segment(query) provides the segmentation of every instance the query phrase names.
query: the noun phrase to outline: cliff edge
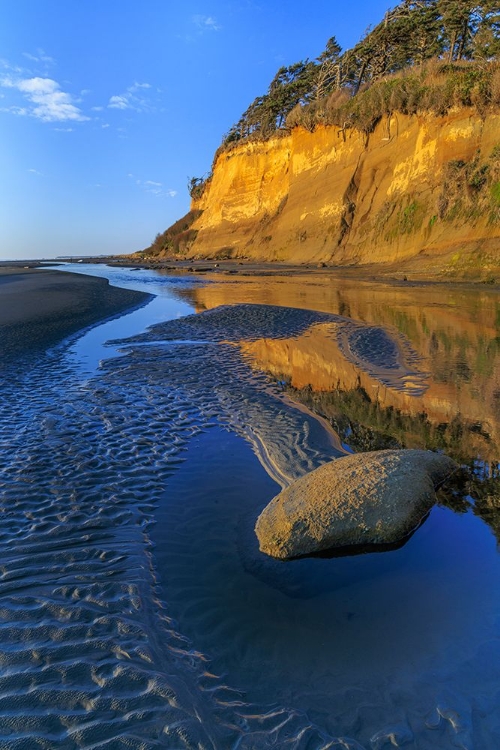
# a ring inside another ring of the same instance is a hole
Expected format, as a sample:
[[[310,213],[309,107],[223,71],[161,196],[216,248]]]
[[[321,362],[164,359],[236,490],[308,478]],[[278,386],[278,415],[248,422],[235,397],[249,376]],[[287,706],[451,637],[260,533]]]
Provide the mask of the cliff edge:
[[[492,112],[481,118],[475,109],[460,108],[441,117],[429,114],[409,116],[398,114],[382,119],[370,134],[334,126],[319,126],[312,132],[298,126],[286,135],[259,142],[246,142],[218,155],[213,173],[200,197],[192,201],[193,222],[176,249],[181,256],[189,258],[246,258],[254,260],[342,265],[391,264],[410,270],[486,279],[500,270],[500,115]]]

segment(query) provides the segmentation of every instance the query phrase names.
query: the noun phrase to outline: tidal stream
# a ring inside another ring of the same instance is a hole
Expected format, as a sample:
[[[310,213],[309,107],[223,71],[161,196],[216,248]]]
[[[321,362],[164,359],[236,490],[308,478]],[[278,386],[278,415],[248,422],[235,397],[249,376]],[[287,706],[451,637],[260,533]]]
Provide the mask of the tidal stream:
[[[500,560],[497,537],[498,494],[491,493],[491,518],[475,513],[474,498],[458,512],[439,505],[403,548],[386,553],[277,562],[260,553],[253,529],[258,514],[279,490],[304,473],[350,450],[331,425],[291,399],[289,387],[323,393],[363,388],[370,404],[406,419],[446,425],[459,417],[474,423],[469,442],[475,461],[493,471],[499,417],[481,390],[497,399],[497,352],[486,321],[462,323],[460,346],[470,374],[462,367],[459,387],[434,366],[455,353],[438,322],[445,306],[436,291],[436,316],[419,331],[410,325],[409,304],[365,312],[362,290],[343,290],[342,308],[318,285],[296,290],[290,280],[222,282],[81,264],[67,269],[108,277],[112,284],[157,294],[147,306],[99,326],[6,374],[0,417],[0,448],[2,457],[0,533],[0,746],[6,750],[195,748],[240,749],[277,748],[371,750],[402,746],[422,750],[496,750],[500,745]],[[468,353],[478,339],[482,358],[473,370]]]

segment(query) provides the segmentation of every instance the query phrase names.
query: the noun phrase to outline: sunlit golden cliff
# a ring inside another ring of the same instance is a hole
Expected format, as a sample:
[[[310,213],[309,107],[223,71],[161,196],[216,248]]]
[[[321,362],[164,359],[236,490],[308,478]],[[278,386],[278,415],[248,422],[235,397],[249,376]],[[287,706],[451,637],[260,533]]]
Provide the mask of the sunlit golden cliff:
[[[287,135],[260,142],[248,142],[218,156],[212,177],[199,200],[193,201],[192,209],[202,212],[192,226],[188,241],[181,249],[189,257],[243,257],[259,260],[310,263],[348,264],[395,263],[403,270],[428,273],[438,270],[444,273],[487,277],[500,267],[500,115],[493,113],[480,117],[475,110],[462,108],[440,117],[430,114],[410,117],[400,114],[381,120],[370,135],[355,130],[321,126],[310,132],[297,126]]]

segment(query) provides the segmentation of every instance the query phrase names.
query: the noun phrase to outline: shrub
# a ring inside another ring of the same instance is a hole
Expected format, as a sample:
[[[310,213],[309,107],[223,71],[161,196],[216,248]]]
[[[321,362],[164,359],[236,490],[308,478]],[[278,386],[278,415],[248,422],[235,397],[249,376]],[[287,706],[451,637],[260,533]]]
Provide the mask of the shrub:
[[[500,105],[500,68],[493,71],[491,79],[491,103],[495,105]]]
[[[500,206],[500,181],[493,184],[490,191],[492,200],[494,206]]]
[[[192,210],[162,233],[157,234],[153,242],[150,247],[143,251],[148,254],[153,256],[166,255],[170,253],[178,254],[187,248],[196,238],[197,232],[191,228],[196,219],[202,214],[202,210]]]
[[[349,85],[335,90],[323,99],[302,104],[296,104],[286,118],[286,127],[265,133],[257,129],[248,136],[239,140],[264,140],[269,136],[286,134],[289,129],[299,126],[312,130],[319,124],[336,125],[341,128],[353,127],[368,133],[372,131],[380,119],[397,111],[409,115],[427,111],[442,117],[453,107],[474,106],[482,116],[488,107],[500,104],[500,62],[496,61],[485,64],[464,61],[447,63],[435,58],[416,68],[410,68],[364,84],[354,96]],[[236,143],[226,141],[216,154],[235,147]]]
[[[449,161],[445,169],[443,187],[439,200],[439,217],[449,220],[459,218],[469,220],[487,215],[490,223],[496,223],[500,221],[500,143],[494,149],[487,160],[482,160],[479,152],[469,163],[462,160]]]

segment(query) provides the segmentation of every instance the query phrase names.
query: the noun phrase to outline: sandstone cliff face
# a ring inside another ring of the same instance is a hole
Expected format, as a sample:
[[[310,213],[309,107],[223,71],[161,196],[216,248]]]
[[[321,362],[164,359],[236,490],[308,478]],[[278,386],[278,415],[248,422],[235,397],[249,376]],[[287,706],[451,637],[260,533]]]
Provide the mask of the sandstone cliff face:
[[[298,127],[285,136],[260,143],[247,143],[217,157],[212,179],[200,199],[191,208],[204,211],[193,227],[198,233],[188,252],[189,257],[245,257],[257,260],[337,264],[404,263],[410,268],[438,269],[461,275],[487,274],[500,267],[500,115],[492,114],[480,119],[476,111],[462,109],[442,117],[396,115],[380,122],[371,135],[352,130],[341,131],[336,127],[319,127],[312,133]]]

